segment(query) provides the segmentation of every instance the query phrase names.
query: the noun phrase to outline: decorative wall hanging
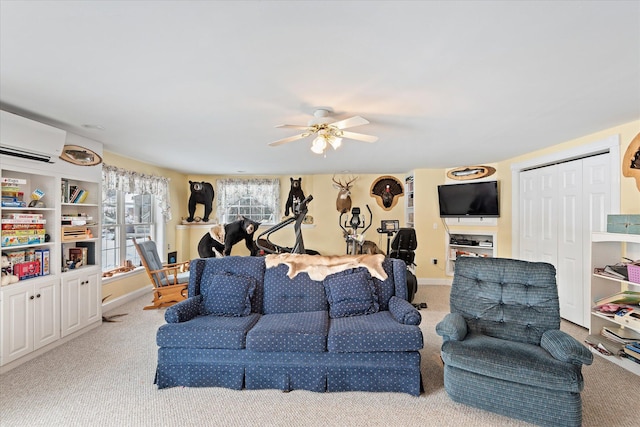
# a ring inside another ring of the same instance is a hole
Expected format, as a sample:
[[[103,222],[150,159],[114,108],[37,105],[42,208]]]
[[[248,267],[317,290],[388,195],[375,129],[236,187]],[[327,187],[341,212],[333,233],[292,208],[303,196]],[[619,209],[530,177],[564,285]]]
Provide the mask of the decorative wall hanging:
[[[374,181],[371,186],[370,193],[371,197],[374,197],[379,206],[386,211],[391,210],[397,203],[399,196],[404,196],[404,188],[402,182],[393,176],[381,176]]]
[[[488,166],[469,166],[465,167],[461,167],[453,169],[447,172],[447,176],[451,179],[458,180],[470,180],[482,178],[490,176],[495,173],[496,169],[492,167]]]
[[[628,177],[635,178],[637,187],[640,192],[640,132],[631,142],[628,147],[623,157],[622,171],[623,176]]]
[[[102,162],[101,156],[91,150],[87,148],[75,145],[64,145],[62,153],[59,157],[63,160],[71,163],[76,165],[85,166],[91,166],[99,164]]]

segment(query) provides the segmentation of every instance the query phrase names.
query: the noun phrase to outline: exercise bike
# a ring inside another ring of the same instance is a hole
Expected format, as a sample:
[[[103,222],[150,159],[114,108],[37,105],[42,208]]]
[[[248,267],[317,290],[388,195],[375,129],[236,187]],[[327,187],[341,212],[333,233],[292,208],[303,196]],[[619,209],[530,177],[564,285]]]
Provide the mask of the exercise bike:
[[[370,219],[369,220],[369,225],[366,225],[364,215],[361,215],[360,207],[354,207],[351,212],[352,216],[350,220],[345,220],[343,225],[342,219],[345,212],[342,212],[339,218],[339,225],[342,229],[347,243],[347,254],[356,255],[362,253],[362,245],[364,242],[364,233],[370,228],[372,219],[372,213],[368,205],[366,205],[369,212]],[[363,228],[362,233],[358,234],[357,232],[358,228]],[[347,230],[347,227],[350,227],[352,231]]]
[[[266,254],[286,253],[309,254],[317,254],[317,252],[312,250],[305,250],[301,227],[303,221],[308,212],[307,204],[313,200],[313,196],[310,195],[301,201],[295,198],[293,205],[293,212],[294,216],[284,220],[260,234],[256,239],[256,246]],[[285,227],[294,222],[294,231],[296,237],[294,247],[289,247],[281,246],[273,243],[269,238],[271,234]],[[263,235],[265,238],[261,239]]]

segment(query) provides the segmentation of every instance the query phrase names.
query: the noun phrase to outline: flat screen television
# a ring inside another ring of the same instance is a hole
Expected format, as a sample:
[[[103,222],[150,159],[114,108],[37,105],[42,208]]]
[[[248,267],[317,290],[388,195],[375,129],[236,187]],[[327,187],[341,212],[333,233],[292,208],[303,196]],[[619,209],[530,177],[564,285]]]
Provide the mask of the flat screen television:
[[[440,217],[499,217],[499,197],[497,181],[483,181],[483,182],[442,185],[438,185],[438,193],[440,212]]]

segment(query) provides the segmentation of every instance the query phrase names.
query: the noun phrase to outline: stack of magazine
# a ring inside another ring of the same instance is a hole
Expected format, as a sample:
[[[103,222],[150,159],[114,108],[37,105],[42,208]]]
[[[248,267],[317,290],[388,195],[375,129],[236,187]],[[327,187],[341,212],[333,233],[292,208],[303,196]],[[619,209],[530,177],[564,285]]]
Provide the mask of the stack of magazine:
[[[617,312],[626,308],[634,308],[638,309],[640,305],[640,292],[630,291],[622,291],[598,300],[595,303],[594,307],[592,308],[593,312],[608,317],[614,317]]]

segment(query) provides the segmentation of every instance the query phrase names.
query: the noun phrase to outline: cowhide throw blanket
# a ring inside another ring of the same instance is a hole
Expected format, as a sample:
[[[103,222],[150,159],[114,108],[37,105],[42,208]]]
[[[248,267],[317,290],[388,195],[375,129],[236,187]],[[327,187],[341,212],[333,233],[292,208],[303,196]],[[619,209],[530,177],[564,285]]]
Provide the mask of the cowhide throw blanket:
[[[316,255],[296,254],[285,253],[281,254],[272,254],[265,257],[266,268],[276,267],[280,264],[288,265],[289,269],[287,276],[292,279],[300,272],[306,272],[312,280],[321,281],[327,276],[332,274],[350,269],[361,267],[367,268],[372,277],[378,278],[380,280],[386,280],[388,276],[382,266],[385,256],[381,254],[371,255],[320,256]]]

